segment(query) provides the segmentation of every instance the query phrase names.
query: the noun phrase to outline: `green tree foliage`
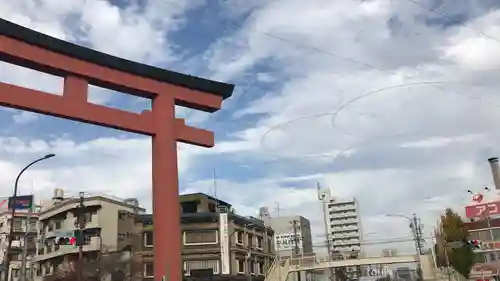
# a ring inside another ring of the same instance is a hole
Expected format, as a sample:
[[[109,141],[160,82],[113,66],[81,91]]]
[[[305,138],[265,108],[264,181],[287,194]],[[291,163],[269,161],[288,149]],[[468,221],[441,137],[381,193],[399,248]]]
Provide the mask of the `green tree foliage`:
[[[466,241],[468,236],[467,231],[464,226],[464,222],[458,214],[451,209],[447,208],[441,217],[440,222],[442,228],[436,231],[437,244],[435,245],[436,255],[438,266],[445,266],[449,263],[454,269],[467,278],[474,263],[474,254],[471,248],[466,246],[459,248],[451,249],[450,247],[446,247],[446,243],[453,242],[461,242]]]

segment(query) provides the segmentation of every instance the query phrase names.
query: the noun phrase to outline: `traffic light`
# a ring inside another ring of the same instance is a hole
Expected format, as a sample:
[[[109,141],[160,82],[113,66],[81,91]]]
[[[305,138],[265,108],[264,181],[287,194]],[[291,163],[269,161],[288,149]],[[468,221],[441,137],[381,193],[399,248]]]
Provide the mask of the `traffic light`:
[[[75,245],[79,246],[84,245],[84,240],[83,231],[78,229],[76,230],[74,230]]]
[[[55,244],[58,245],[75,245],[76,241],[75,237],[58,237],[54,239]]]
[[[481,249],[481,241],[479,240],[470,240],[466,242],[468,243],[467,244],[473,249]]]

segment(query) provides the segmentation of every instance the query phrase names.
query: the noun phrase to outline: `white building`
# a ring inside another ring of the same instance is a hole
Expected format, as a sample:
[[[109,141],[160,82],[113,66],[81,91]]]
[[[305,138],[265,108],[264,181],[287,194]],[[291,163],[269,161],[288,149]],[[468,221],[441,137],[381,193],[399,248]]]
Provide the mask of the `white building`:
[[[20,210],[15,213],[12,232],[13,234],[11,246],[9,253],[10,258],[9,273],[9,279],[12,274],[12,280],[16,281],[19,279],[20,275],[23,251],[25,242],[27,243],[27,260],[29,261],[36,253],[36,223],[39,215],[35,214],[28,215],[28,211]],[[8,233],[10,232],[11,214],[10,210],[0,213],[0,241],[0,264],[3,264],[6,256],[6,251],[8,244]],[[27,262],[27,268],[28,268],[26,273],[29,278],[31,275],[31,263]]]
[[[135,213],[144,213],[144,209],[139,207],[136,199],[123,200],[108,196],[99,195],[84,198],[84,215],[86,222],[84,233],[84,244],[83,248],[84,258],[91,260],[97,258],[100,253],[113,252],[127,252],[136,242],[141,240],[140,231],[135,222]],[[68,245],[59,245],[54,242],[57,237],[64,236],[71,236],[77,228],[76,219],[76,210],[79,205],[79,198],[71,197],[65,198],[62,190],[56,189],[52,200],[41,203],[42,208],[37,225],[38,233],[37,253],[34,259],[34,281],[42,280],[45,276],[54,274],[57,269],[67,263],[77,260],[78,247]]]
[[[318,195],[323,205],[326,224],[328,231],[328,237],[331,247],[329,250],[332,255],[339,255],[345,257],[359,257],[362,252],[362,246],[361,242],[363,237],[361,222],[359,215],[359,204],[355,198],[343,199],[332,197],[329,189],[318,190]],[[347,270],[349,279],[357,279],[360,274],[360,269],[348,268]]]

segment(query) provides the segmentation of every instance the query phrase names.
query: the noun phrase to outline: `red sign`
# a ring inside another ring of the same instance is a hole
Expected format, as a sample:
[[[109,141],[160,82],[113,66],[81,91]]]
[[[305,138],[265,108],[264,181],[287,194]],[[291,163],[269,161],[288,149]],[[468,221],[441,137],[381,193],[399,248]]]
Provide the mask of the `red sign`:
[[[496,215],[500,214],[500,201],[495,201],[497,202],[491,202],[487,203],[468,206],[465,207],[465,211],[466,215],[467,218],[471,218],[489,216]]]
[[[475,194],[472,198],[475,202],[480,203],[481,203],[484,198],[482,194]]]

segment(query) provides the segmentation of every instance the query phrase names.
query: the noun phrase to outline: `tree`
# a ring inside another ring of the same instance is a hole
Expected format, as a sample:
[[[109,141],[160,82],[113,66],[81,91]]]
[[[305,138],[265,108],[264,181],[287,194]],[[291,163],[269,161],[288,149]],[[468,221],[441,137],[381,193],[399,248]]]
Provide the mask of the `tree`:
[[[114,252],[102,254],[99,259],[91,260],[85,260],[83,271],[83,281],[99,281],[104,279],[113,281],[136,280],[140,277],[142,272],[141,264],[134,259],[131,259],[130,256],[125,254],[126,252]],[[79,280],[77,266],[76,262],[66,262],[57,268],[56,272],[52,275],[44,277],[44,281],[74,281]],[[112,277],[109,279],[105,277]]]
[[[447,208],[441,217],[440,221],[441,225],[441,229],[436,232],[437,244],[435,245],[437,261],[438,265],[447,265],[449,263],[454,269],[465,277],[469,277],[470,270],[474,263],[474,254],[471,248],[466,245],[463,247],[452,249],[445,244],[452,242],[463,242],[467,240],[468,234],[467,230],[464,226],[464,222],[460,216],[450,208]]]

